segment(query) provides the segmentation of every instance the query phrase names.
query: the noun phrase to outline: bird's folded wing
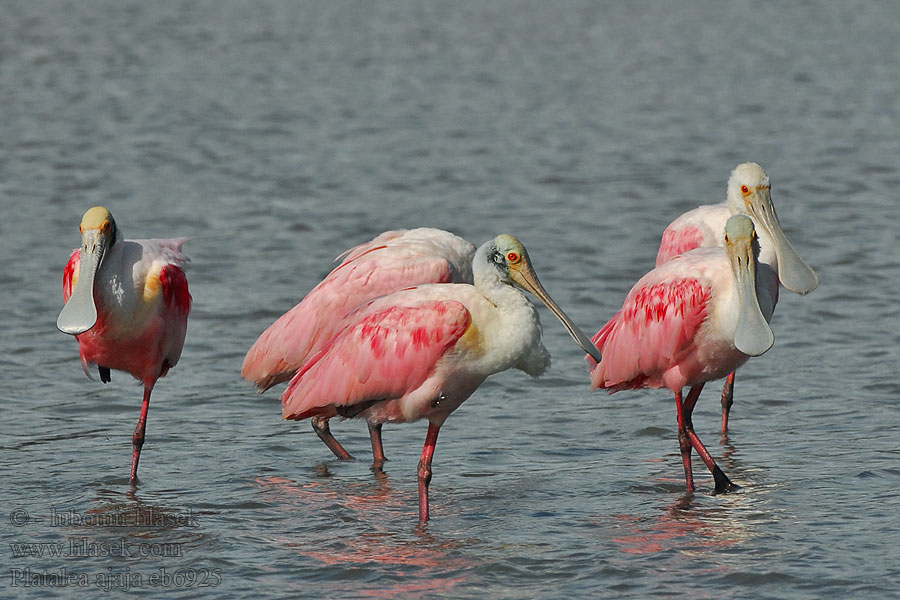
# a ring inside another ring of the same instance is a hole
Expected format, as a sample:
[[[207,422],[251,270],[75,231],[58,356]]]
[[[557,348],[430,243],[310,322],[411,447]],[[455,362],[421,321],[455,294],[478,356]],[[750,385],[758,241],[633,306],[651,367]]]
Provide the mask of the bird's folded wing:
[[[592,339],[604,358],[591,372],[592,387],[615,390],[645,387],[659,387],[663,385],[661,378],[666,369],[674,365],[682,353],[689,348],[695,335],[705,318],[710,289],[696,278],[660,280],[656,283],[639,281],[627,296],[622,308]]]
[[[334,415],[336,407],[401,397],[419,387],[433,371],[437,362],[465,332],[471,321],[470,313],[461,303],[449,300],[429,300],[414,305],[394,306],[377,302],[349,317],[341,330],[296,374],[282,396],[283,418],[300,419],[319,414]]]
[[[242,366],[242,378],[255,383],[262,390],[289,379],[337,332],[344,318],[366,301],[410,286],[428,283],[445,283],[451,281],[451,269],[446,259],[434,256],[407,256],[405,252],[388,249],[382,253],[367,254],[351,262],[345,262],[334,270],[300,302],[280,317],[263,332],[247,353]]]

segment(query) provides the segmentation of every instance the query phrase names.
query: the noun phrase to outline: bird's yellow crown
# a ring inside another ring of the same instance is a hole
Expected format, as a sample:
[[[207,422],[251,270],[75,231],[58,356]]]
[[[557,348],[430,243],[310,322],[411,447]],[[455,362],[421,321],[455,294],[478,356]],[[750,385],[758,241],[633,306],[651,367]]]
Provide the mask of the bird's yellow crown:
[[[89,209],[84,213],[80,226],[80,229],[83,233],[85,230],[98,229],[105,231],[111,230],[114,224],[114,220],[110,212],[104,207],[100,206],[96,206]]]

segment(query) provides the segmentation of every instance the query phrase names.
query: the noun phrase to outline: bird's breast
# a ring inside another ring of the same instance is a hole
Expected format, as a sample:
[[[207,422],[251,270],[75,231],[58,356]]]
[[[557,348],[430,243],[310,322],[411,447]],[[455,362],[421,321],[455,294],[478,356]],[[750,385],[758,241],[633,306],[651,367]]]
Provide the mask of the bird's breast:
[[[143,329],[162,309],[163,291],[159,276],[163,265],[153,262],[112,260],[103,264],[95,281],[95,298],[98,303],[98,309],[107,335],[116,337],[134,334],[135,330]]]
[[[477,365],[477,370],[485,376],[512,368],[519,368],[533,374],[538,369],[537,362],[544,366],[547,354],[541,342],[541,329],[539,317],[533,306],[523,297],[523,303],[511,306],[506,305],[496,306],[487,302],[470,308],[472,319],[470,326],[457,345],[460,352]]]

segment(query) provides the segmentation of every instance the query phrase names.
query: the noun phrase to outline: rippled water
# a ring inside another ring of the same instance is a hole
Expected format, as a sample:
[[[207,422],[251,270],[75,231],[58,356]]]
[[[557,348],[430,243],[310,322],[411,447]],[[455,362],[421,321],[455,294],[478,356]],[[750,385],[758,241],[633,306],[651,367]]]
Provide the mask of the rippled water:
[[[898,446],[900,252],[897,248],[900,122],[900,7],[856,0],[839,4],[590,2],[316,3],[311,2],[5,2],[0,21],[0,247],[3,253],[0,453],[4,595],[37,597],[129,589],[193,597],[200,590],[229,597],[450,598],[630,597],[669,596],[755,598],[886,597],[900,595],[900,452]],[[444,426],[434,462],[431,523],[416,532],[415,470],[426,424],[385,427],[386,477],[372,475],[364,425],[335,422],[334,431],[360,461],[334,460],[306,423],[281,422],[277,390],[259,397],[239,378],[240,359],[259,333],[323,277],[337,253],[386,229],[427,225],[448,228],[478,244],[504,230],[523,239],[548,290],[591,334],[617,309],[630,285],[651,266],[663,226],[687,208],[721,200],[730,169],[748,159],[767,168],[781,219],[794,244],[820,274],[821,286],[807,298],[783,292],[773,323],[777,345],[740,371],[729,439],[719,440],[717,385],[710,385],[695,414],[696,429],[741,492],[711,497],[712,480],[697,462],[698,493],[684,496],[672,400],[664,390],[591,395],[579,352],[548,313],[542,312],[555,367],[540,380],[512,371],[491,378]],[[182,361],[155,389],[138,489],[127,484],[131,435],[140,406],[140,389],[121,372],[106,386],[83,378],[74,341],[56,331],[61,272],[84,209],[99,203],[111,208],[126,236],[188,236],[194,306]]]

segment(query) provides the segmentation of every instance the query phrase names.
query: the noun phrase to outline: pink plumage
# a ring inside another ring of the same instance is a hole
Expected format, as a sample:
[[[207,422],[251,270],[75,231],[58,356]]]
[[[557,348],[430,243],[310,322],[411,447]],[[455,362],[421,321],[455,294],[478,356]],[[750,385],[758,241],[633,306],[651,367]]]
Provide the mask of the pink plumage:
[[[303,419],[314,415],[333,416],[353,413],[347,408],[373,401],[392,399],[392,405],[379,407],[380,412],[388,416],[384,421],[406,421],[399,408],[407,394],[418,389],[428,377],[439,371],[437,363],[465,332],[471,321],[471,316],[463,304],[455,301],[418,301],[414,290],[392,296],[388,302],[375,302],[348,319],[348,325],[299,371],[283,394],[283,416],[287,419]],[[403,296],[409,296],[410,305],[402,304]],[[424,415],[418,411],[410,417],[419,418]]]
[[[768,327],[777,296],[777,278],[772,268],[757,261],[758,246],[752,221],[741,214],[726,222],[733,240],[724,235],[726,248],[699,248],[677,256],[650,271],[635,284],[627,295],[622,307],[591,339],[603,355],[599,363],[588,356],[592,389],[606,389],[611,393],[626,389],[666,387],[675,394],[678,413],[679,434],[688,492],[693,489],[689,450],[695,447],[713,474],[718,492],[735,487],[716,465],[693,431],[690,416],[704,382],[726,376],[753,356],[765,352],[774,340]],[[690,385],[691,391],[686,400],[682,400],[682,389]]]
[[[470,282],[474,245],[448,232],[429,228],[388,231],[370,241],[350,249],[343,254],[343,261],[295,306],[279,318],[265,330],[247,353],[242,368],[242,377],[256,384],[260,392],[288,379],[336,333],[336,327],[346,315],[367,300],[408,287],[428,283]]]
[[[592,372],[592,388],[602,387],[611,391],[665,386],[663,375],[674,365],[680,365],[684,354],[690,351],[695,337],[707,314],[707,305],[710,295],[710,284],[694,278],[678,278],[666,279],[664,274],[654,273],[640,280],[627,296],[622,308],[592,339],[604,358],[599,367]]]
[[[678,255],[700,247],[721,246],[720,240],[724,225],[729,215],[726,208],[724,212],[719,210],[719,206],[700,207],[683,215],[671,223],[663,232],[655,264],[658,266]],[[709,221],[716,220],[722,216],[718,231],[714,231],[716,224],[709,225]]]
[[[149,277],[158,279],[160,299],[152,310],[146,311],[137,306],[144,300],[135,300],[133,304],[119,302],[117,293],[100,282],[101,291],[95,294],[98,310],[97,321],[92,328],[75,336],[85,373],[89,373],[93,365],[126,372],[150,387],[178,363],[183,347],[191,304],[191,298],[183,267],[186,257],[177,259],[177,263],[166,262],[169,255],[181,255],[181,247],[186,240],[125,240],[118,242],[125,255],[143,257],[129,270],[140,274],[137,280],[142,283]],[[72,294],[74,273],[78,272],[81,250],[74,249],[64,269],[63,282],[63,300],[67,303]],[[109,285],[119,285],[114,278]]]

